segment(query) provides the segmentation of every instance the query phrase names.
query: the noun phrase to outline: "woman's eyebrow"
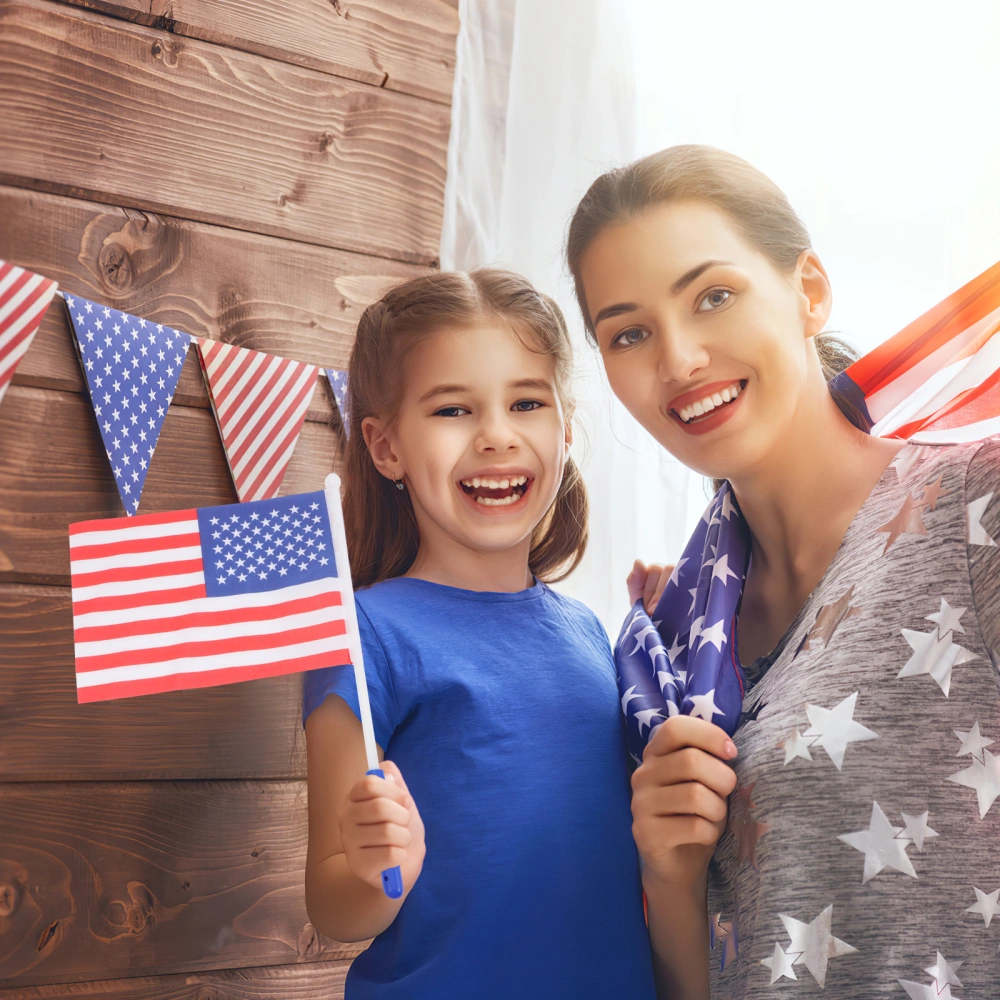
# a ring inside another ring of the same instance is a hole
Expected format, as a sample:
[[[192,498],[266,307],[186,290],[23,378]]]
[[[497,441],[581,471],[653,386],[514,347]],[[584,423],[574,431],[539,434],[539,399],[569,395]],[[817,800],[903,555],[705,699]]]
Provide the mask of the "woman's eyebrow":
[[[707,270],[715,266],[732,264],[732,262],[721,260],[710,260],[702,263],[691,269],[683,275],[671,286],[670,290],[672,295],[677,295]]]
[[[619,303],[601,309],[593,319],[593,325],[596,326],[605,319],[634,311],[640,308],[638,304],[634,303]]]

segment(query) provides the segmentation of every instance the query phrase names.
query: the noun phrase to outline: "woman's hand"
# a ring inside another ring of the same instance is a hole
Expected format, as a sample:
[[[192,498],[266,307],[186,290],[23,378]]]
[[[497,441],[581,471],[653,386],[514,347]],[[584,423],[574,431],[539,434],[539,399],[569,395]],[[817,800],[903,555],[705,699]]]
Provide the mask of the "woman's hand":
[[[378,889],[382,888],[381,871],[400,866],[405,890],[410,891],[421,871],[425,853],[424,826],[414,801],[397,766],[388,760],[380,764],[386,775],[385,780],[369,774],[357,782],[350,791],[340,819],[340,835],[348,867],[361,880]]]
[[[642,561],[636,560],[627,579],[630,606],[634,604],[639,598],[643,598],[645,610],[651,614],[655,608],[673,571],[673,565],[661,566],[653,563],[647,567]]]
[[[725,761],[735,758],[738,750],[724,730],[704,720],[687,716],[674,716],[657,727],[644,752],[642,765],[632,774],[633,835],[644,864],[643,879],[654,878],[664,885],[689,891],[703,885],[709,861],[726,825],[728,807],[726,801],[738,782],[735,773]]]

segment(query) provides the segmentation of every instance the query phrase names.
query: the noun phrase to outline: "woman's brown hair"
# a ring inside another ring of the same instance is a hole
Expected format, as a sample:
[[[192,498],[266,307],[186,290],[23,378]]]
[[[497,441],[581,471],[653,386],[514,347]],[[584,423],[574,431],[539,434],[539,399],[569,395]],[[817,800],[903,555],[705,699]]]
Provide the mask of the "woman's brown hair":
[[[376,469],[361,432],[362,420],[375,416],[391,423],[397,415],[403,392],[402,370],[405,356],[421,337],[440,330],[498,321],[511,329],[530,350],[554,357],[556,386],[569,419],[573,413],[569,387],[572,371],[572,350],[564,318],[555,301],[537,291],[526,279],[505,270],[485,268],[467,274],[458,272],[428,274],[392,288],[361,316],[349,365],[349,419],[353,432],[347,445],[344,506],[345,523],[354,586],[361,587],[404,574],[413,563],[419,544],[419,533],[408,491],[398,489]],[[583,480],[572,458],[568,458],[557,496],[534,532],[528,563],[533,574],[546,582],[562,579],[577,566],[586,548],[588,502]]]
[[[802,251],[811,247],[808,231],[782,191],[767,176],[737,156],[712,147],[697,145],[673,146],[601,175],[582,198],[570,223],[567,240],[567,258],[588,335],[596,339],[580,274],[580,261],[587,248],[606,226],[627,222],[652,205],[678,201],[707,201],[725,212],[746,242],[767,257],[782,274],[792,271]],[[816,336],[814,341],[824,374],[828,381],[859,357],[846,342],[829,333]],[[855,421],[853,404],[831,386],[831,394],[847,417]]]

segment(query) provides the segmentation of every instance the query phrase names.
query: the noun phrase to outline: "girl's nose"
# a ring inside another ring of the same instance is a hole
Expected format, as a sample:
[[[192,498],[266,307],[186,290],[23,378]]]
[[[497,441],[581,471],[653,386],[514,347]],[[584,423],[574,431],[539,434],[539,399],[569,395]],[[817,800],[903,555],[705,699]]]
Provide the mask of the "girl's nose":
[[[516,431],[505,413],[501,415],[485,416],[477,431],[476,450],[483,453],[491,452],[495,453],[510,450],[517,447],[519,443],[519,438]]]

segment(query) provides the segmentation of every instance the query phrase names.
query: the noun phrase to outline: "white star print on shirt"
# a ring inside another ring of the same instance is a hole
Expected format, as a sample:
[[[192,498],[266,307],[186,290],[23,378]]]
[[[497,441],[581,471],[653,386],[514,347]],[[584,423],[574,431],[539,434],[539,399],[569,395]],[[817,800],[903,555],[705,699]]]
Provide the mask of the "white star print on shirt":
[[[947,600],[942,597],[940,610],[936,613],[925,616],[926,620],[934,622],[938,625],[938,634],[945,637],[951,631],[965,633],[965,629],[959,622],[966,610],[966,607],[952,608]]]
[[[793,965],[804,964],[820,987],[824,987],[829,958],[856,953],[857,949],[831,934],[833,906],[831,903],[814,920],[807,924],[786,914],[778,914],[790,939],[786,954],[793,957]]]
[[[955,735],[963,742],[956,756],[970,755],[983,762],[982,752],[985,747],[993,744],[993,740],[982,737],[978,721],[976,721],[971,729],[966,732],[954,730]]]
[[[937,630],[930,633],[924,633],[902,628],[901,633],[914,651],[910,658],[897,675],[897,679],[927,674],[931,676],[941,689],[945,696],[949,695],[952,671],[953,667],[978,659],[976,655],[953,642],[950,632],[941,637]]]
[[[853,742],[877,739],[878,734],[857,722],[853,718],[858,692],[854,692],[831,710],[810,704],[806,704],[806,712],[811,725],[802,736],[806,738],[815,737],[810,746],[822,746],[839,771],[841,770],[848,745]]]
[[[905,812],[901,813],[905,826],[902,832],[902,837],[912,840],[918,852],[922,852],[924,840],[940,836],[937,832],[930,828],[928,824],[929,811],[926,811],[919,816],[909,816]]]
[[[990,926],[993,916],[1000,915],[1000,888],[989,894],[974,886],[977,902],[968,908],[965,912],[970,913],[977,913],[982,916],[986,927]]]
[[[948,780],[975,790],[977,794],[980,818],[984,818],[992,805],[1000,795],[1000,757],[996,757],[987,750],[983,750],[983,757],[982,761],[974,757],[969,768],[948,776]]]
[[[802,736],[798,728],[796,728],[791,736],[787,738],[781,745],[785,752],[784,765],[789,764],[794,758],[800,758],[812,761],[813,759],[809,749],[810,741],[806,741]]]
[[[877,802],[873,802],[872,813],[868,830],[839,835],[838,839],[864,854],[865,858],[862,885],[888,867],[917,879],[916,873],[904,849],[911,843],[909,839],[899,836],[904,831],[892,825]]]
[[[981,519],[993,496],[993,491],[967,504],[968,544],[973,545],[980,545],[992,547],[996,547],[997,543],[987,532],[981,523]]]
[[[770,983],[774,984],[782,977],[798,979],[793,967],[793,957],[785,953],[780,944],[776,942],[772,956],[761,960],[761,964],[770,969],[771,973]]]

